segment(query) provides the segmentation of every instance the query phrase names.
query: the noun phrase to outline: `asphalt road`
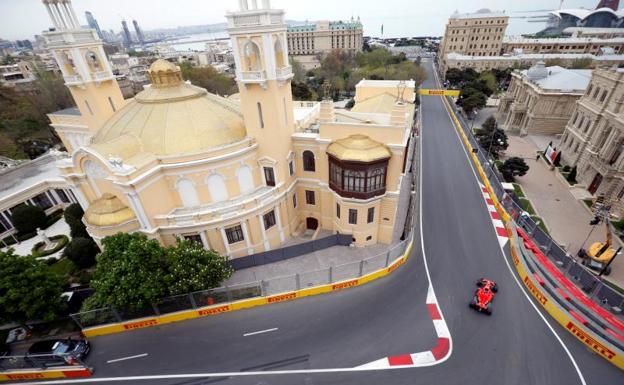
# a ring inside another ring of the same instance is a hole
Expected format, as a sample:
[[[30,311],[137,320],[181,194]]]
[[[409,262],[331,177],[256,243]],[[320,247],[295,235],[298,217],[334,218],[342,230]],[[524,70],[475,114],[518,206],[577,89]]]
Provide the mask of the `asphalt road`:
[[[441,99],[423,97],[422,210],[424,247],[434,287],[453,340],[453,353],[446,362],[433,367],[362,372],[261,375],[225,378],[148,380],[134,383],[160,385],[257,384],[477,384],[583,384],[579,370],[587,384],[624,384],[623,373],[587,349],[551,320],[546,323],[516,280],[509,258],[502,254],[478,185]],[[435,341],[435,333],[424,304],[427,282],[418,242],[408,263],[387,278],[342,292],[127,333],[95,338],[89,364],[96,366],[96,377],[260,370],[280,370],[352,367],[389,355],[417,352],[431,348]],[[479,276],[497,280],[500,289],[494,304],[494,314],[489,317],[469,309],[467,305]],[[146,353],[146,357],[111,363],[106,360]],[[243,334],[270,328],[279,328],[272,332],[244,337]],[[434,87],[430,65],[425,62],[430,76],[424,87]],[[569,350],[577,365],[577,369],[556,334]]]

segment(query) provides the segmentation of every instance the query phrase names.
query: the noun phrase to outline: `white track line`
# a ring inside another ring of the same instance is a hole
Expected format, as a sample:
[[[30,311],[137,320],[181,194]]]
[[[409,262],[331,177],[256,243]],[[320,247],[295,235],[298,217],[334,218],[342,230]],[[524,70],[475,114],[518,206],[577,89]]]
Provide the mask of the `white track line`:
[[[579,377],[581,384],[586,385],[586,382],[582,373],[576,361],[566,345],[539,309],[531,299],[524,286],[518,279],[514,271],[509,263],[505,254],[503,246],[500,247],[500,248],[503,259],[514,280],[526,298],[560,344],[566,353],[573,365]],[[456,127],[454,130],[466,157],[478,185],[479,185],[480,180],[475,170],[471,159],[459,134]],[[449,108],[453,108],[449,105],[446,105],[443,100],[447,113],[453,124],[455,124],[452,118]],[[434,75],[437,80],[437,74],[434,68]],[[494,226],[493,227],[492,227],[496,233]]]
[[[271,329],[267,329],[254,332],[247,333],[243,334],[244,337],[256,335],[270,332],[278,330],[278,328],[269,328]]]
[[[148,353],[142,353],[144,354],[140,354],[132,356],[124,357],[116,359],[108,360],[107,363],[112,363],[129,360],[148,356]]]

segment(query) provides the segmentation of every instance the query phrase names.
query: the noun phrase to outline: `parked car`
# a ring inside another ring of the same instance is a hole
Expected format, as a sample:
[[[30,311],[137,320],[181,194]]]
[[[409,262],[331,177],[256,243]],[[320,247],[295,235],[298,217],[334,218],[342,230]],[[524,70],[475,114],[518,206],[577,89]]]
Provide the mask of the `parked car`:
[[[35,342],[27,351],[26,357],[39,364],[46,366],[58,366],[68,364],[74,364],[78,361],[86,357],[90,350],[90,345],[88,341],[83,339],[74,339],[68,338],[66,339],[54,339]]]

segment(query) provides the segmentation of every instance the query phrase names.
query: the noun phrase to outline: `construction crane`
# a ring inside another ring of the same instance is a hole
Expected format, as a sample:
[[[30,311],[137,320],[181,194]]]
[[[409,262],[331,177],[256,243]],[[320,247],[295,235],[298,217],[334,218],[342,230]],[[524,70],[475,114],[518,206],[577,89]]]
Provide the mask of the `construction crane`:
[[[578,255],[581,259],[581,263],[589,268],[600,272],[598,276],[605,275],[609,275],[611,271],[610,264],[615,257],[621,251],[621,247],[616,250],[612,248],[612,235],[609,218],[610,206],[604,205],[600,205],[596,210],[596,215],[590,223],[592,225],[596,225],[602,221],[604,223],[606,233],[605,242],[595,242],[586,250],[581,247],[578,252]]]

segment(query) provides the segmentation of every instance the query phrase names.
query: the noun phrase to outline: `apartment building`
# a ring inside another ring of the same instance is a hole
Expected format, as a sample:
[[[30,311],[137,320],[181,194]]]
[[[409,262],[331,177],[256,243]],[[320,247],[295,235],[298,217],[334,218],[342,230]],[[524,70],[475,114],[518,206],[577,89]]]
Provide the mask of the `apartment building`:
[[[363,27],[359,19],[352,19],[348,22],[338,21],[318,21],[314,23],[308,23],[300,25],[292,25],[287,27],[287,39],[288,49],[291,55],[303,65],[305,69],[317,68],[320,64],[320,58],[333,50],[339,49],[354,54],[362,50],[363,42]]]
[[[508,24],[509,18],[504,12],[494,12],[487,9],[482,9],[474,13],[469,13],[461,14],[456,12],[450,17],[446,26],[444,36],[439,49],[439,63],[440,67],[446,67],[446,56],[451,53],[455,53],[464,55],[481,57],[486,56],[496,56],[500,54],[503,39]]]
[[[585,185],[588,191],[595,196],[602,196],[613,205],[612,213],[621,219],[624,215],[624,155],[624,69],[618,68],[604,69],[594,69],[592,78],[587,90],[577,103],[577,108],[566,125],[566,129],[561,139],[559,147],[562,152],[562,158],[565,163],[577,167],[577,180],[580,184]]]

